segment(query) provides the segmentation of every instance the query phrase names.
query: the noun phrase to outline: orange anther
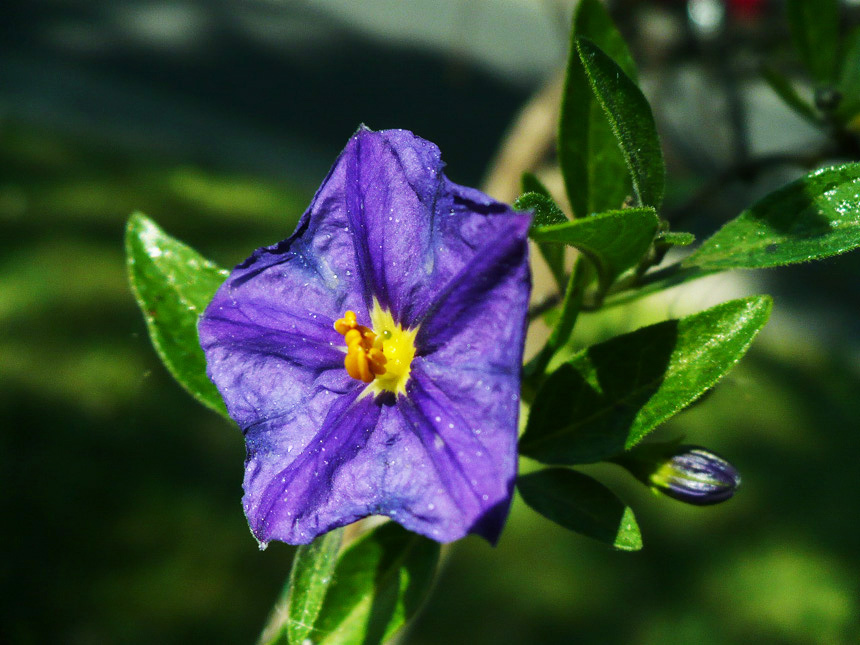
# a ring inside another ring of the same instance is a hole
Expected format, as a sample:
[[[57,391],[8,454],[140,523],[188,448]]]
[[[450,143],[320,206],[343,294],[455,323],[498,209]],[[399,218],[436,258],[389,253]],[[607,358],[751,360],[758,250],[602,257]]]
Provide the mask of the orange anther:
[[[358,324],[354,311],[347,311],[342,318],[335,321],[334,328],[343,335],[347,348],[347,353],[343,363],[350,377],[369,383],[376,377],[386,374],[386,364],[388,360],[384,353],[383,342],[383,336],[377,334],[368,327]]]
[[[344,336],[349,330],[354,329],[358,326],[355,313],[350,310],[345,313],[344,317],[334,322],[334,329]]]
[[[346,343],[348,347],[350,347],[357,343],[361,346],[363,339],[360,331],[356,329],[350,329],[344,333],[344,338]]]

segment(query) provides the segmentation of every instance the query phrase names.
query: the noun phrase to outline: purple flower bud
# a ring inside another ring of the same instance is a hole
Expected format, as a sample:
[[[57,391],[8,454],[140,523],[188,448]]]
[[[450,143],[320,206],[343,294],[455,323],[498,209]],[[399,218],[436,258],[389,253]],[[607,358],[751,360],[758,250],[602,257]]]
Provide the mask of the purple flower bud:
[[[700,506],[720,503],[732,497],[741,483],[741,477],[736,468],[725,459],[702,447],[687,445],[681,445],[677,442],[650,444],[636,448],[613,460],[654,490],[686,503]]]
[[[695,446],[680,446],[674,454],[650,475],[649,482],[654,488],[677,500],[696,505],[709,505],[722,502],[732,497],[741,483],[740,474],[733,465],[721,457],[703,448]]]

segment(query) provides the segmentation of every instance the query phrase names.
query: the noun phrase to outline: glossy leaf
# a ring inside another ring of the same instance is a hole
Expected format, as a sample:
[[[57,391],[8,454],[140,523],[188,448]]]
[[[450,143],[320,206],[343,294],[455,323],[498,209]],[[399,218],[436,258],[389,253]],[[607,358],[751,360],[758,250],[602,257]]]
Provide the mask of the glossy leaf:
[[[706,271],[740,268],[765,268],[824,258],[846,252],[860,246],[860,164],[855,163],[818,170],[770,194],[724,226],[682,263],[686,267],[694,267]]]
[[[634,551],[642,548],[641,534],[632,509],[624,504],[616,495],[602,484],[585,474],[565,468],[549,468],[518,477],[517,487],[526,504],[545,517],[568,529],[608,544],[619,550]]]
[[[125,240],[129,278],[133,292],[144,316],[151,340],[161,360],[177,381],[199,401],[211,409],[229,418],[220,395],[207,376],[205,358],[199,343],[197,331],[197,320],[228,273],[192,249],[164,233],[153,221],[137,212],[128,221]]]
[[[658,227],[658,217],[652,208],[632,208],[598,214],[591,217],[547,226],[538,227],[531,231],[530,236],[538,242],[550,242],[563,243],[577,248],[594,262],[601,284],[607,286],[622,272],[638,263],[652,243]]]
[[[567,193],[575,215],[581,217],[596,212],[620,208],[632,189],[626,177],[626,166],[615,137],[602,109],[594,97],[576,48],[576,38],[584,36],[593,41],[620,65],[630,78],[636,78],[635,65],[626,44],[600,0],[583,0],[578,4],[571,30],[571,37],[559,123],[558,154]]]
[[[568,222],[567,218],[548,194],[543,194],[536,192],[527,192],[514,202],[514,209],[533,212],[532,230],[540,227]],[[562,245],[542,243],[538,242],[538,248],[547,263],[559,289],[564,289],[566,281],[564,262],[565,249]]]
[[[342,542],[343,529],[336,529],[319,537],[310,544],[299,546],[295,554],[289,580],[289,594],[287,604],[287,624],[288,642],[300,644],[311,635],[312,629],[322,607],[324,598],[332,580],[339,550]]]
[[[587,348],[551,374],[537,394],[520,445],[521,454],[549,464],[571,464],[596,462],[618,454],[635,445],[656,427],[690,404],[720,380],[746,352],[755,336],[767,321],[771,308],[770,297],[760,296],[727,302],[695,315],[659,323]]]
[[[790,107],[801,116],[811,122],[819,125],[821,121],[814,107],[800,96],[788,78],[774,69],[766,66],[761,72],[765,80],[774,92]]]
[[[665,179],[665,168],[659,139],[649,104],[633,80],[628,77],[622,68],[594,43],[586,38],[578,38],[577,49],[591,87],[605,113],[623,154],[632,182],[638,205],[659,207],[662,202]]]
[[[793,42],[796,50],[814,78],[820,82],[827,83],[833,80],[839,44],[839,21],[837,0],[786,0],[787,15]]]
[[[430,586],[440,552],[439,544],[424,537],[407,531],[392,521],[376,528],[353,544],[341,555],[334,573],[334,579],[329,589],[313,631],[312,642],[321,645],[376,644],[388,640],[418,609]]]

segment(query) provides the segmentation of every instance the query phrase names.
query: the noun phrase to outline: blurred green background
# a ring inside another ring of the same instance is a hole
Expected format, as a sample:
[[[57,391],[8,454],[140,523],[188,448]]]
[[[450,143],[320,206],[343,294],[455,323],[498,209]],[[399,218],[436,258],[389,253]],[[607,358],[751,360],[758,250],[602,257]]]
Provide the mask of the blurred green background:
[[[357,125],[409,128],[440,145],[453,180],[477,186],[520,105],[563,63],[570,2],[507,0],[424,2],[129,1],[39,0],[3,3],[0,13],[0,470],[3,480],[0,643],[253,643],[289,568],[292,548],[277,543],[261,554],[247,528],[240,506],[243,447],[240,433],[192,401],[169,377],[152,350],[126,281],[121,235],[128,213],[141,209],[168,231],[226,267],[288,234],[343,144]],[[661,430],[663,438],[683,434],[728,456],[744,473],[744,487],[733,501],[712,509],[689,508],[649,494],[609,466],[590,468],[635,507],[647,546],[638,554],[618,554],[536,517],[519,500],[497,549],[471,537],[451,549],[433,595],[403,643],[853,643],[859,639],[860,545],[857,509],[860,393],[860,261],[856,255],[754,276],[719,276],[632,308],[582,320],[579,344],[745,293],[775,293],[776,314],[748,357],[712,394]],[[739,156],[800,149],[821,137],[784,109],[756,79],[754,62],[764,57],[791,63],[779,3],[759,3],[751,14],[722,4],[718,37],[691,19],[690,3],[616,3],[612,4],[635,48],[664,138],[671,176],[667,209],[678,208],[684,227],[704,236],[760,194],[801,172],[783,167],[725,187],[719,198],[681,210],[701,184]]]

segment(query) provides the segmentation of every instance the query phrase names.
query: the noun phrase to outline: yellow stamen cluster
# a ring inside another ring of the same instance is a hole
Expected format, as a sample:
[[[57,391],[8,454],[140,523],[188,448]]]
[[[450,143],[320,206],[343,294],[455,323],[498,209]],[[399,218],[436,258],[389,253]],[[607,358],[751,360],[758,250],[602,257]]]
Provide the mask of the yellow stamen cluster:
[[[382,337],[377,335],[370,328],[357,324],[356,315],[353,311],[347,311],[343,318],[339,319],[334,323],[334,327],[337,332],[343,335],[347,346],[347,354],[345,358],[345,368],[351,377],[369,384],[376,376],[385,374],[387,359],[383,350]]]

